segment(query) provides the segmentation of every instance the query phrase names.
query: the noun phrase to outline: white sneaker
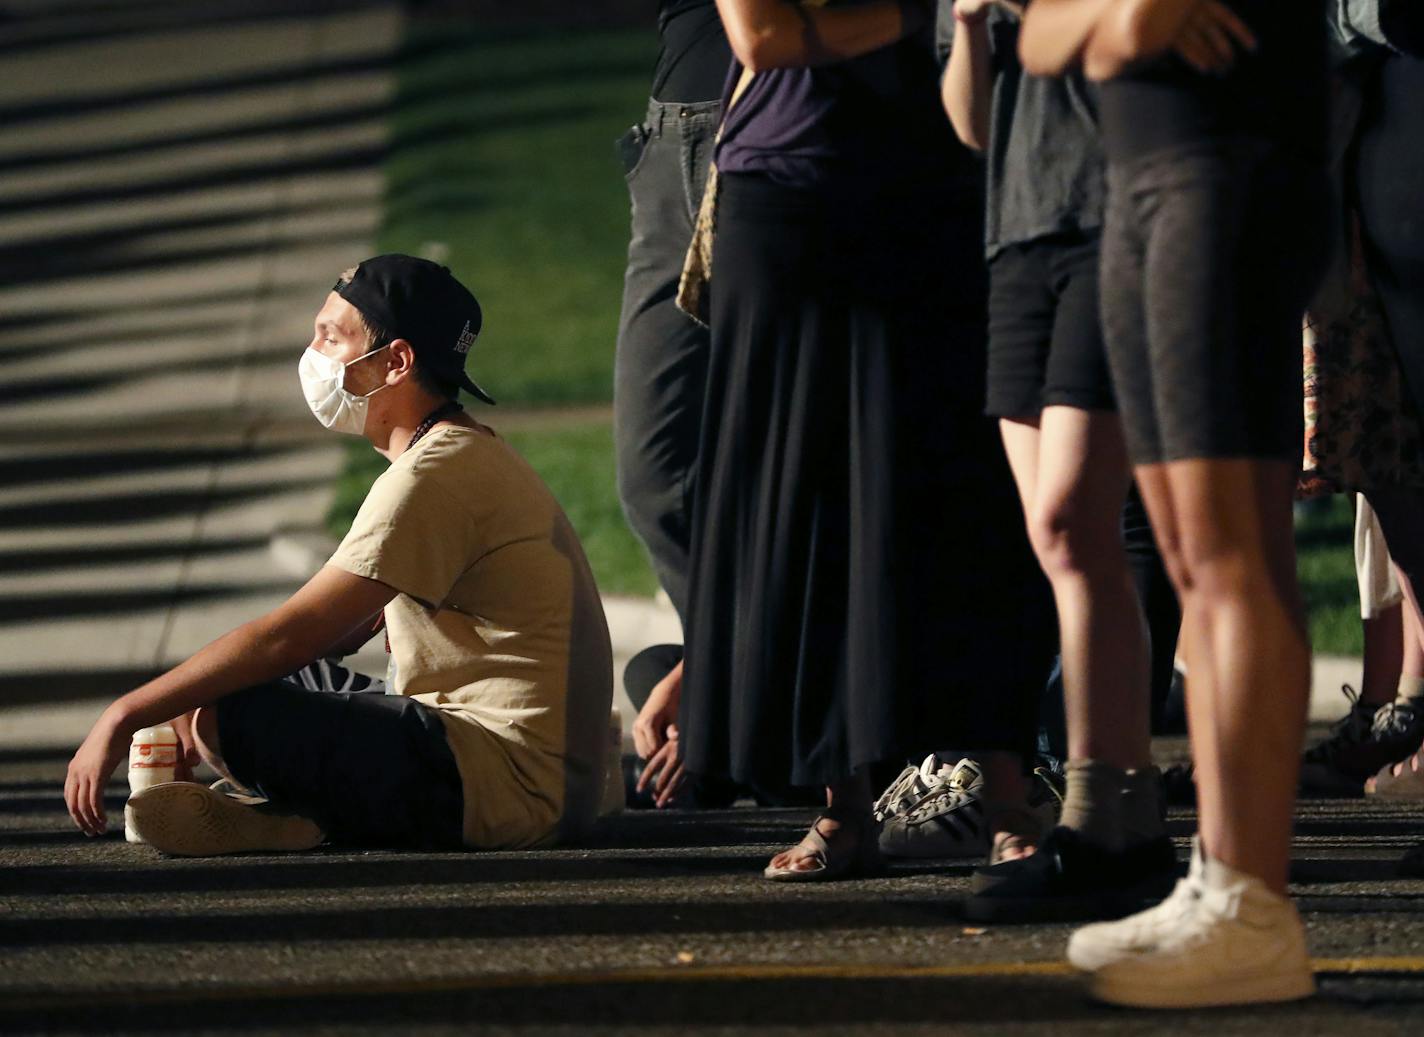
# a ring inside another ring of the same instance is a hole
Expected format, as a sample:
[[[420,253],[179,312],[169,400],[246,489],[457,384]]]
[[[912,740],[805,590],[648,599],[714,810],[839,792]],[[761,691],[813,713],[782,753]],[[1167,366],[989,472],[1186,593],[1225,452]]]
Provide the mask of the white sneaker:
[[[1310,997],[1315,991],[1303,926],[1291,900],[1268,890],[1259,880],[1206,857],[1194,848],[1193,871],[1160,906],[1119,921],[1083,927],[1070,938],[1068,960],[1090,973],[1090,993],[1099,1000],[1120,1005],[1155,1008],[1184,1008],[1287,1001]]]
[[[267,798],[262,796],[233,779],[222,777],[211,783],[209,789],[245,805],[254,806],[270,802]]]
[[[960,858],[983,857],[989,855],[991,834],[983,796],[984,780],[981,768],[973,759],[964,758],[945,774],[942,770],[937,781],[921,798],[898,813],[883,819],[880,840],[881,853],[887,856],[911,858]],[[1028,807],[1043,832],[1052,829],[1062,799],[1046,771],[1035,771]]]
[[[128,816],[136,832],[149,844],[164,853],[182,856],[206,856],[255,851],[296,851],[312,849],[324,841],[325,834],[313,821],[297,815],[276,813],[262,806],[247,805],[226,794],[198,783],[170,781],[136,792],[128,801]]]
[[[926,795],[945,784],[953,769],[950,764],[941,764],[936,754],[929,754],[919,766],[908,766],[900,774],[884,791],[872,807],[876,822],[882,822],[903,812]]]
[[[1089,924],[1074,931],[1068,945],[1068,958],[1075,967],[1086,972],[1093,972],[1126,957],[1152,949],[1190,913],[1200,895],[1200,884],[1203,861],[1198,841],[1194,838],[1188,876],[1176,883],[1171,894],[1154,906],[1119,920]]]
[[[981,856],[987,852],[988,832],[981,795],[983,776],[979,764],[966,757],[955,765],[943,779],[902,810],[884,819],[879,839],[882,854],[895,857],[934,858]]]

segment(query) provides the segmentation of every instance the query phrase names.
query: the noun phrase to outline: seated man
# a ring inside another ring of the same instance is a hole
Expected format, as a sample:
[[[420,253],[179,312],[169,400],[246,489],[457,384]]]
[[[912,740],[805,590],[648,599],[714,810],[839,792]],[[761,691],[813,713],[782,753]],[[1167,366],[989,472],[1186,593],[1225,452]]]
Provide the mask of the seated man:
[[[88,836],[106,831],[102,793],[136,730],[174,718],[188,760],[203,756],[217,771],[269,801],[258,807],[191,782],[160,784],[131,797],[131,817],[138,834],[164,852],[189,855],[311,848],[325,839],[392,846],[515,848],[546,845],[585,833],[596,815],[602,789],[612,680],[609,634],[595,584],[577,537],[556,500],[526,463],[490,429],[466,416],[456,401],[459,388],[492,402],[464,373],[464,361],[483,320],[477,301],[443,266],[406,256],[386,254],[345,272],[315,318],[315,334],[299,365],[303,390],[314,413],[327,428],[364,436],[392,465],[374,483],[349,532],[327,564],[282,606],[224,636],[166,674],[116,700],[97,722],[69,765],[64,795],[72,818]],[[369,637],[379,626],[382,609],[391,653],[386,695],[313,690],[283,677]]]

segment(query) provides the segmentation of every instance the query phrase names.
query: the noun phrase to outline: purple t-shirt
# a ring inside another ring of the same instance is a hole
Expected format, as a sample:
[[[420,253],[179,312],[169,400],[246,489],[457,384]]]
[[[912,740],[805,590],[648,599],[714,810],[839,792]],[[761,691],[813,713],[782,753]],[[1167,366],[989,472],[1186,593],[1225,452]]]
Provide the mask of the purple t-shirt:
[[[938,70],[930,35],[920,34],[868,54],[829,66],[767,70],[756,75],[726,117],[715,158],[720,172],[760,174],[791,188],[887,186],[906,177],[931,175],[951,147],[950,127],[938,104]],[[742,70],[734,61],[724,92],[724,109]]]

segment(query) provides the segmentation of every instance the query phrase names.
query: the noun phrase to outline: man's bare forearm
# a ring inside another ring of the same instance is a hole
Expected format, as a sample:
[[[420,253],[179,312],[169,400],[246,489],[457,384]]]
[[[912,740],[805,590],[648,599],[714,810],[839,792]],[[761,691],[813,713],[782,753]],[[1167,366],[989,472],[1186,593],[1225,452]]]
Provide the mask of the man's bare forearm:
[[[733,52],[741,64],[755,72],[776,68],[819,66],[853,58],[888,46],[927,24],[928,4],[905,5],[887,0],[849,7],[824,8],[804,7],[789,0],[716,0]],[[906,18],[906,10],[922,12]]]
[[[284,677],[323,656],[373,618],[396,593],[389,586],[327,566],[281,606],[215,640],[186,661],[157,678],[121,697],[105,711],[104,721],[128,732],[166,721],[217,700],[232,692]]]
[[[283,636],[272,628],[269,616],[244,625],[214,641],[187,660],[162,675],[119,698],[107,712],[118,727],[131,731],[167,721],[202,706],[210,705],[231,692],[285,677],[320,655],[320,650]]]

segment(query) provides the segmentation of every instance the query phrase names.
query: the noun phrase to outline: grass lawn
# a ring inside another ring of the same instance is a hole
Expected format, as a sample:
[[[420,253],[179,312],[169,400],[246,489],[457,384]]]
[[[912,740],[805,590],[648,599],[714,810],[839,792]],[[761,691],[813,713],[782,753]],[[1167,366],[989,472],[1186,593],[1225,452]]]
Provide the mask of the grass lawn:
[[[1306,600],[1314,650],[1321,653],[1359,655],[1363,646],[1358,587],[1355,575],[1353,547],[1353,506],[1351,497],[1334,496],[1298,509],[1296,528],[1299,572]]]
[[[628,237],[628,199],[613,141],[644,113],[656,40],[650,8],[647,28],[636,30],[511,30],[446,19],[412,22],[399,59],[380,250],[425,255],[448,265],[479,296],[486,320],[469,368],[476,378],[505,408],[608,403],[612,393],[612,362]],[[625,525],[617,500],[610,424],[605,421],[502,433],[544,477],[576,525],[603,592],[652,595],[657,587],[642,548]],[[367,488],[386,463],[363,443],[354,443],[327,526],[337,536],[344,534]],[[480,415],[499,425],[500,409]]]
[[[414,22],[399,59],[380,249],[425,255],[447,264],[479,297],[486,319],[470,365],[477,379],[501,404],[530,405],[608,402],[611,398],[613,352],[629,229],[629,205],[613,141],[644,114],[656,42],[651,7],[646,31],[517,31],[466,26],[457,21]]]
[[[486,327],[474,351],[471,372],[502,404],[520,407],[607,403],[611,398],[612,359],[628,230],[628,204],[612,141],[642,115],[655,47],[651,11],[647,30],[511,30],[449,20],[412,23],[399,61],[381,250],[425,254],[446,264],[480,296]],[[625,525],[616,498],[610,426],[605,420],[570,425],[566,419],[532,430],[526,421],[504,435],[543,476],[572,517],[605,593],[652,594],[656,586],[641,548]],[[1350,502],[1335,497],[1325,508],[1306,508],[1297,522],[1300,563],[1317,651],[1357,654],[1361,637],[1353,569]],[[354,443],[328,526],[341,536],[384,461],[363,443]],[[487,415],[498,427],[500,410]]]

